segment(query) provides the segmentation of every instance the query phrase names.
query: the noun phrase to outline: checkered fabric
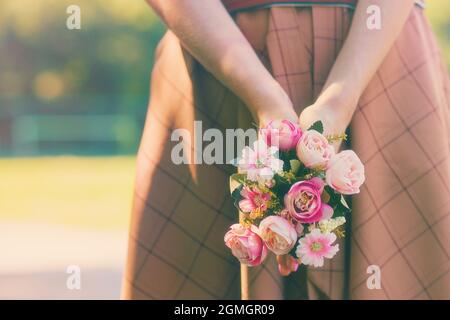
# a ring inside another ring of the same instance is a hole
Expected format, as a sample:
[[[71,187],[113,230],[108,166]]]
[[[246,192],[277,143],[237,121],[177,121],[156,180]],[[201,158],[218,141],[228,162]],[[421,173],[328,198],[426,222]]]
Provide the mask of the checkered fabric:
[[[285,278],[278,276],[273,255],[261,266],[250,269],[250,296],[254,299],[450,299],[450,293],[450,149],[449,80],[429,25],[420,8],[414,8],[401,34],[362,96],[351,125],[351,147],[358,153],[366,167],[366,182],[361,193],[353,198],[352,222],[339,255],[319,269],[301,268],[300,272]],[[229,194],[229,176],[235,169],[227,165],[174,165],[171,160],[172,147],[177,143],[169,140],[175,128],[184,128],[193,135],[182,140],[196,154],[193,120],[202,120],[204,129],[246,128],[251,126],[251,117],[241,101],[209,73],[182,48],[177,38],[169,30],[159,44],[151,84],[151,99],[137,162],[137,172],[127,265],[124,280],[123,298],[131,299],[239,299],[239,265],[222,241],[228,226],[239,219]],[[316,7],[309,8],[275,7],[270,9],[240,13],[234,18],[266,66],[290,96],[298,111],[312,103],[320,91],[349,29],[352,11],[344,8]],[[371,265],[378,265],[381,271],[381,289],[369,289],[366,283],[369,276],[366,269]],[[253,19],[259,22],[254,25],[247,23]]]

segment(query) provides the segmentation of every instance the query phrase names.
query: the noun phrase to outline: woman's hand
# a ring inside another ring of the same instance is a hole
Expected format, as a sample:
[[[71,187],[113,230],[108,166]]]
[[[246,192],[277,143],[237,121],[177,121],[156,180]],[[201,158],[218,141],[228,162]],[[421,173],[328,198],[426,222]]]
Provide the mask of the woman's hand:
[[[381,0],[374,1],[380,9],[383,24],[380,30],[371,30],[366,28],[367,14],[366,9],[373,4],[374,0],[359,0],[352,21],[352,26],[341,50],[328,76],[322,92],[316,102],[304,110],[300,116],[300,124],[303,129],[307,129],[315,122],[319,120],[323,122],[325,135],[344,133],[350,122],[360,96],[375,73],[400,32],[414,5],[414,0],[397,1]]]
[[[314,104],[304,109],[300,116],[300,127],[304,130],[306,130],[312,126],[315,122],[320,121],[322,122],[324,130],[323,134],[326,136],[336,135],[340,135],[344,134],[349,122],[342,117],[337,110],[333,109],[332,106]],[[340,147],[341,141],[338,141],[332,144],[337,152]]]
[[[325,136],[334,135],[340,135],[344,134],[350,122],[359,97],[355,94],[348,94],[345,92],[352,92],[343,90],[342,86],[338,85],[330,85],[321,93],[314,104],[305,108],[300,115],[299,120],[300,126],[304,131],[311,127],[315,122],[320,121],[322,122]],[[334,144],[336,150],[339,149],[340,143]]]
[[[268,124],[272,120],[289,120],[295,123],[298,121],[298,116],[295,111],[292,103],[289,97],[282,87],[274,80],[271,85],[271,89],[267,90],[264,94],[259,95],[255,97],[254,101],[250,102],[251,106],[248,108],[252,111],[254,119],[258,122],[259,127],[263,127]]]
[[[293,121],[298,121],[291,100],[259,59],[254,49],[228,13],[220,0],[199,1],[195,0],[147,0],[172,31],[180,40],[184,47],[210,72],[241,99],[249,109],[253,116],[260,126],[265,124],[274,119],[289,119]]]
[[[332,135],[344,133],[351,120],[352,115],[357,103],[357,97],[346,97],[342,89],[335,86],[330,86],[321,93],[315,103],[305,108],[300,115],[299,120],[300,126],[303,130],[307,130],[311,125],[318,121],[323,122],[324,132],[325,135]]]

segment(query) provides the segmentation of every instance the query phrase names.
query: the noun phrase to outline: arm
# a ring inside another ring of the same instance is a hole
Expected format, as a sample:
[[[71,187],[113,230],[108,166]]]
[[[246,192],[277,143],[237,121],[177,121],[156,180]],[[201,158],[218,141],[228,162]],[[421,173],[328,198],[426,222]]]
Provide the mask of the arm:
[[[300,116],[300,123],[303,128],[307,128],[318,119],[323,122],[326,133],[331,134],[343,133],[346,129],[350,122],[360,96],[377,70],[399,34],[413,7],[414,0],[393,1],[389,0],[360,0],[355,11],[351,27],[347,38],[329,74],[323,89],[315,103],[304,110]],[[369,30],[366,26],[366,20],[369,16],[366,12],[367,7],[373,4],[378,5],[381,10],[381,30]]]
[[[287,118],[296,121],[297,117],[289,97],[262,64],[251,46],[227,12],[220,0],[146,0],[180,40],[185,48],[209,71],[225,85],[229,88],[247,105],[255,119],[261,123],[265,123],[272,118]]]

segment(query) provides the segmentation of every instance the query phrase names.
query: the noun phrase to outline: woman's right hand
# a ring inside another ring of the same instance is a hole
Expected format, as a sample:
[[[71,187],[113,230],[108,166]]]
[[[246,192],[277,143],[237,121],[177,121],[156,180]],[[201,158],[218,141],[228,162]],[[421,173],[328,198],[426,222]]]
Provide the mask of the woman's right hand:
[[[273,77],[258,57],[254,49],[225,8],[220,0],[199,1],[195,0],[179,0],[175,1],[159,0],[147,0],[168,26],[171,31],[178,37],[184,48],[210,72],[244,102],[260,126],[265,124],[274,119],[288,119],[297,122],[297,116],[287,94]]]
[[[289,120],[294,123],[298,123],[298,117],[293,108],[289,108],[279,105],[275,105],[271,108],[266,110],[261,110],[257,117],[259,127],[263,127],[267,125],[270,121],[275,120]]]

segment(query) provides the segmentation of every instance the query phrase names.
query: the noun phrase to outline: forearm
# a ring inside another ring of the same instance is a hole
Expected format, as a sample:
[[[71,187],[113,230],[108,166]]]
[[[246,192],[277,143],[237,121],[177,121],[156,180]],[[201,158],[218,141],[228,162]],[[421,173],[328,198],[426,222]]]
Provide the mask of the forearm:
[[[398,36],[412,9],[414,4],[414,0],[403,0],[399,1],[385,0],[360,0],[355,11],[351,27],[346,40],[335,62],[324,86],[323,93],[319,99],[337,99],[336,105],[341,106],[343,112],[347,112],[350,118],[356,107],[357,101],[371,79],[377,70]],[[369,30],[365,24],[369,15],[366,11],[369,5],[376,5],[380,8],[381,14],[381,29]],[[334,101],[329,101],[328,104],[332,105]]]
[[[246,103],[254,115],[258,113],[258,108],[265,108],[265,105],[284,103],[275,101],[273,92],[277,92],[282,89],[262,64],[251,46],[227,12],[219,0],[147,0],[168,26],[177,36],[185,47],[202,65]]]

